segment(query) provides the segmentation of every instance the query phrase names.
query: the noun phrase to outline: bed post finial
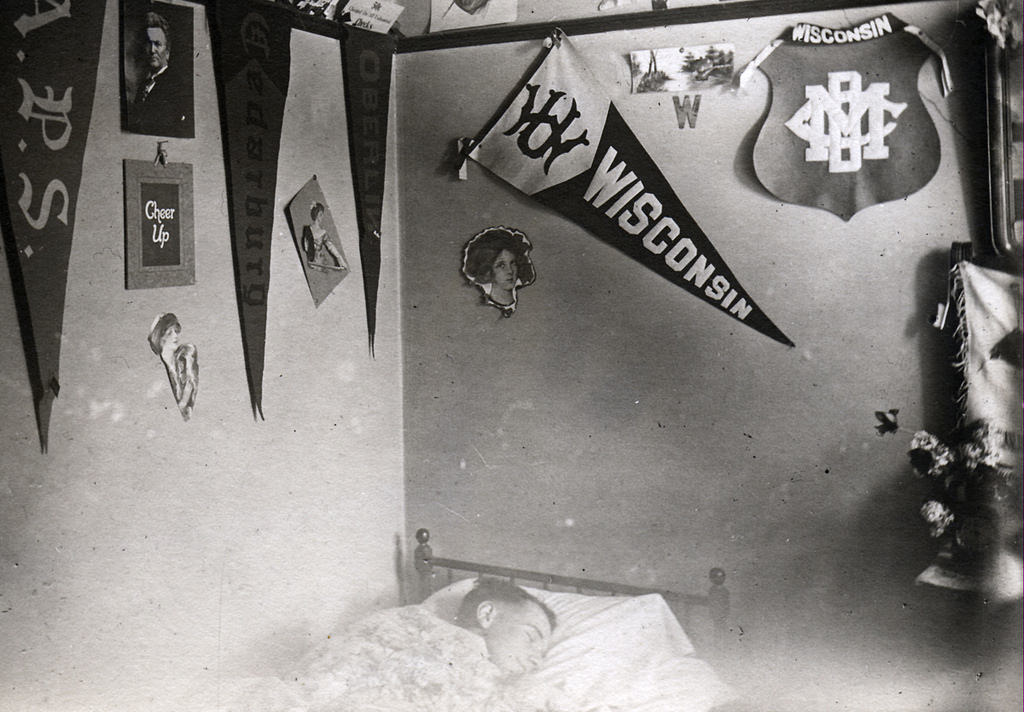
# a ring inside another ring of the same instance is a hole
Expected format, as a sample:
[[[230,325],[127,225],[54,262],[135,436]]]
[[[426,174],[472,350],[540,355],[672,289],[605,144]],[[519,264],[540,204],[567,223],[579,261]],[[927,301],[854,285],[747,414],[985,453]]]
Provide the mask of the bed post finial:
[[[419,585],[419,600],[421,601],[427,598],[432,592],[431,580],[433,575],[433,568],[431,563],[432,555],[432,549],[429,544],[430,534],[426,528],[421,528],[416,531],[415,537],[418,543],[414,553],[414,567],[418,575]]]
[[[709,572],[709,578],[712,584],[708,592],[708,601],[709,611],[714,625],[716,637],[719,643],[724,642],[726,632],[730,606],[730,593],[725,585],[726,573],[722,568],[714,567]]]

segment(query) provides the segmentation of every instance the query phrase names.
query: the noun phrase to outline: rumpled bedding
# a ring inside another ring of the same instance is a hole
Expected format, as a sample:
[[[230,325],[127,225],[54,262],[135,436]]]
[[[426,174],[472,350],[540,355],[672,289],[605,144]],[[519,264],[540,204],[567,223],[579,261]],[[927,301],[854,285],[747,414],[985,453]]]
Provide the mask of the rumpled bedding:
[[[706,712],[733,699],[733,691],[723,683],[709,664],[695,654],[692,644],[663,598],[656,594],[631,597],[596,597],[567,593],[532,591],[556,613],[558,620],[549,649],[540,668],[522,680],[522,686],[541,696],[541,701],[559,712],[594,710],[613,712]]]
[[[560,616],[551,647],[538,671],[507,678],[489,661],[483,638],[453,624],[428,605],[413,605],[376,612],[309,653],[286,679],[268,678],[230,681],[232,689],[221,688],[219,712],[708,712],[728,691],[708,665],[692,655],[692,648],[660,596],[625,599],[592,599],[565,594],[549,594],[548,602]]]
[[[303,660],[296,671],[285,680],[267,678],[250,681],[232,693],[235,698],[224,707],[232,712],[417,712],[521,712],[502,701],[501,671],[489,661],[483,639],[478,635],[442,620],[425,608],[415,605],[379,611],[357,623],[340,635],[333,637]]]

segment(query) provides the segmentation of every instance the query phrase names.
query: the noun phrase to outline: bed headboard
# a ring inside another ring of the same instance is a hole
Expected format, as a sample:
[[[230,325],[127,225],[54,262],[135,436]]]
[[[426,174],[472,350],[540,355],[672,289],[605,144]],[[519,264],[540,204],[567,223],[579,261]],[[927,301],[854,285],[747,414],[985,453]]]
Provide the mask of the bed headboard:
[[[414,555],[414,566],[417,576],[415,596],[417,601],[423,601],[436,590],[457,580],[472,575],[501,577],[513,583],[527,582],[535,588],[547,590],[567,590],[586,594],[620,596],[635,596],[656,593],[663,597],[675,613],[684,629],[691,630],[691,612],[695,609],[706,609],[711,621],[714,633],[714,644],[716,648],[726,639],[731,595],[725,585],[726,572],[718,566],[709,570],[710,586],[704,594],[683,593],[671,590],[553,574],[434,556],[430,543],[430,532],[425,528],[419,528],[415,535],[417,543]]]

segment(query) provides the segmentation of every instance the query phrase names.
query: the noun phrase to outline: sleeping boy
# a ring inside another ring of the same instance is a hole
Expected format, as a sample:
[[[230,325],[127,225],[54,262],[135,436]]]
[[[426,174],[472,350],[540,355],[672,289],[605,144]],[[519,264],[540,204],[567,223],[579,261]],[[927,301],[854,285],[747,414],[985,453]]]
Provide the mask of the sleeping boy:
[[[392,712],[519,712],[537,707],[523,704],[517,686],[517,680],[537,667],[549,645],[556,620],[553,612],[543,603],[523,589],[501,580],[481,579],[462,599],[454,620],[443,618],[426,605],[412,605],[387,609],[372,614],[331,638],[301,661],[294,672],[282,680],[267,680],[245,695],[247,704],[227,705],[227,710],[323,711],[367,712],[385,710]]]
[[[481,579],[463,599],[456,617],[457,624],[481,636],[484,640],[491,662],[506,674],[518,674],[531,671],[538,666],[548,647],[556,622],[555,615],[548,606],[526,591],[506,581],[497,579]]]

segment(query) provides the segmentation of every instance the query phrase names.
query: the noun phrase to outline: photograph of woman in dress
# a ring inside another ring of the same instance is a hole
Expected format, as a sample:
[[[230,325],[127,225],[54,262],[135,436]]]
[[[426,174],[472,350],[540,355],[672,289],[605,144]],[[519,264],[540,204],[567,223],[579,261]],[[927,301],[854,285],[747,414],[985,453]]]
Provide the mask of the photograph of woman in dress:
[[[339,250],[331,240],[328,232],[323,223],[325,208],[322,203],[315,201],[311,204],[310,215],[311,223],[303,228],[303,247],[310,265],[318,268],[341,269],[348,269],[345,261]]]
[[[316,176],[313,176],[296,194],[285,209],[309,289],[314,302],[317,307],[329,296],[351,269],[342,246],[340,235]]]
[[[499,309],[504,317],[510,317],[517,307],[517,289],[532,284],[536,278],[536,272],[529,254],[532,246],[525,234],[513,228],[498,226],[486,228],[468,241],[463,250],[462,271],[467,280],[480,289],[483,302]]]

